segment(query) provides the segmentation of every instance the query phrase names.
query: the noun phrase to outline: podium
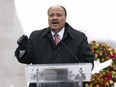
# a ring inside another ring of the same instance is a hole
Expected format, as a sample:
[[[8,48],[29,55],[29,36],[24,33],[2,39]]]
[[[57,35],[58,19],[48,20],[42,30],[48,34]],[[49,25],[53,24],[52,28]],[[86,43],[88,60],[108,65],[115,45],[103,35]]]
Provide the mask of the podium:
[[[86,82],[91,80],[92,70],[92,64],[90,63],[67,63],[63,64],[35,64],[27,65],[26,68],[26,72],[27,82],[32,83],[36,83],[36,87],[56,87],[51,85],[55,84],[58,85],[62,85],[62,83],[75,83],[79,83],[77,84],[79,85],[75,84],[78,86],[74,86],[75,87],[83,87],[83,82],[86,81]],[[45,84],[50,85],[52,86],[41,86]],[[66,87],[64,86],[55,86],[58,87]],[[74,84],[72,84],[74,85],[76,85]],[[70,86],[72,87],[73,87],[73,86]]]

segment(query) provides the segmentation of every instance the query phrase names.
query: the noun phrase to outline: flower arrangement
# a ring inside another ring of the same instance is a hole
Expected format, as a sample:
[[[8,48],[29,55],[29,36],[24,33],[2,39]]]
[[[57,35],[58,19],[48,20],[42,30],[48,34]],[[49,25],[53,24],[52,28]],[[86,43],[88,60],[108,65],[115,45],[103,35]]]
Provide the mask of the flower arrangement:
[[[112,59],[112,64],[98,73],[93,74],[92,77],[91,82],[87,82],[86,85],[86,87],[113,87],[114,83],[115,81],[116,83],[116,50],[107,44],[105,43],[100,43],[95,41],[91,41],[93,42],[90,42],[91,51],[93,52],[95,56],[95,60],[99,59],[100,63],[103,62],[108,61],[106,60]]]

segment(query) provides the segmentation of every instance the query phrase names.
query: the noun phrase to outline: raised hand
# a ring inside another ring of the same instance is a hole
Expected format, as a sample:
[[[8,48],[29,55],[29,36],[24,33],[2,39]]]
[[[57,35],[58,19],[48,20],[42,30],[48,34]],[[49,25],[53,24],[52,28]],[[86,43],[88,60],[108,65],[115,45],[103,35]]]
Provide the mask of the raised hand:
[[[29,40],[27,36],[24,34],[17,40],[17,44],[19,45],[19,49],[22,50],[26,50],[29,44]]]

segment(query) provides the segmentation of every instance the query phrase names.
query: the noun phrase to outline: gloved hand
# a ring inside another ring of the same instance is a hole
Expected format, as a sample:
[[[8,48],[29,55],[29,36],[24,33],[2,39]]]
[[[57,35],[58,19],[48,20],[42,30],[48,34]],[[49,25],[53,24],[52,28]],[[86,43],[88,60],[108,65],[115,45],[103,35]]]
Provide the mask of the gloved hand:
[[[17,44],[19,45],[19,49],[22,50],[26,50],[27,49],[29,45],[29,41],[28,37],[24,34],[17,40]]]

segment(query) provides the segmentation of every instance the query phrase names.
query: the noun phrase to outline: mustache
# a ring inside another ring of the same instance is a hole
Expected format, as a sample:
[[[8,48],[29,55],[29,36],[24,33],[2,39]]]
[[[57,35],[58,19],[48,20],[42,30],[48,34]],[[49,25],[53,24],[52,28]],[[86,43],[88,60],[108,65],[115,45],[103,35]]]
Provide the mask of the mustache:
[[[59,21],[57,20],[52,20],[51,23],[54,24],[59,24]]]

